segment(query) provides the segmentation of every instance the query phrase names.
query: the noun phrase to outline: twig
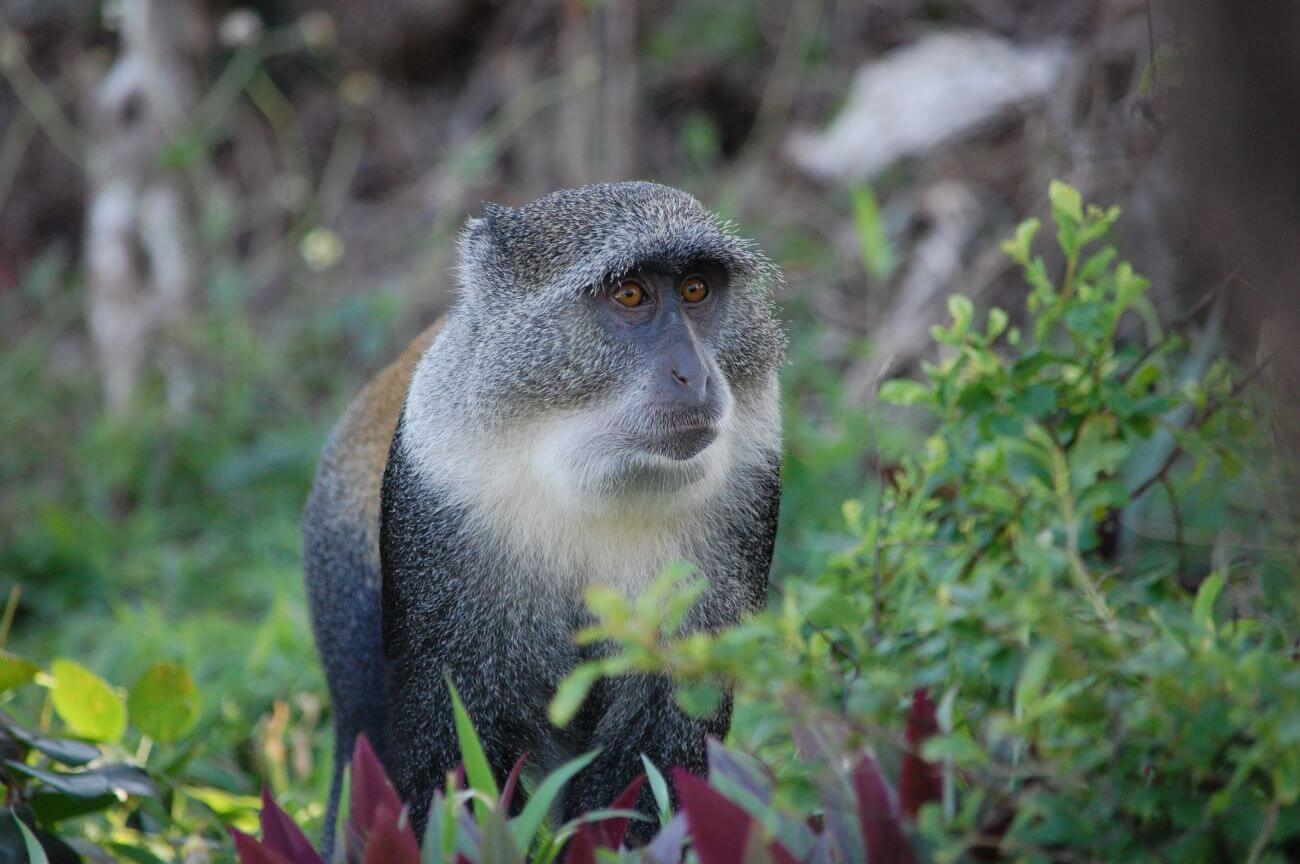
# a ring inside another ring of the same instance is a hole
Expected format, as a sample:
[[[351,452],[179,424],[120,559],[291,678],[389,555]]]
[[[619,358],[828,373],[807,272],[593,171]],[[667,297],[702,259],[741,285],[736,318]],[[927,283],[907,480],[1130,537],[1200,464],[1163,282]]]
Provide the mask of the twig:
[[[22,593],[22,589],[20,584],[15,583],[11,588],[7,602],[4,609],[3,615],[0,619],[0,648],[3,648],[7,641]]]
[[[1263,824],[1251,850],[1246,864],[1257,864],[1265,851],[1276,827],[1279,814],[1279,807],[1276,801],[1272,801],[1266,813]]]
[[[808,627],[815,633],[823,638],[834,653],[852,666],[855,671],[859,669],[861,661],[854,654],[851,650],[835,639],[814,623],[801,611],[800,616]],[[786,595],[778,583],[772,582],[772,589],[778,596],[784,599]]]
[[[1188,424],[1185,431],[1189,431],[1200,427],[1233,399],[1237,397],[1262,374],[1277,356],[1280,349],[1275,349],[1234,385],[1225,399],[1210,402],[1194,415]],[[1130,493],[1130,500],[1135,501],[1152,486],[1163,479],[1183,452],[1183,446],[1176,441],[1169,453],[1156,471],[1136,486]]]
[[[1216,299],[1226,287],[1239,277],[1239,272],[1235,269],[1210,289],[1189,308],[1177,317],[1168,327],[1168,335],[1151,343],[1119,378],[1123,381],[1129,380],[1152,355],[1168,344],[1171,335],[1180,333]]]
[[[1186,577],[1188,570],[1188,565],[1186,551],[1186,545],[1184,541],[1184,529],[1181,511],[1173,484],[1166,475],[1159,479],[1168,497],[1175,529],[1175,542],[1177,549],[1179,564],[1179,579]]]
[[[1158,86],[1159,82],[1158,71],[1156,67],[1157,62],[1156,53],[1156,43],[1154,29],[1153,17],[1150,0],[1146,0],[1145,4],[1145,14],[1147,29],[1149,61],[1151,67],[1153,84]]]
[[[0,142],[0,209],[4,204],[22,163],[22,158],[38,126],[35,117],[29,113],[23,112],[13,119]]]
[[[85,159],[85,138],[64,113],[59,102],[29,65],[23,52],[21,38],[10,26],[2,13],[0,13],[0,72],[8,82],[24,106],[28,110],[57,149],[74,164],[81,165]]]

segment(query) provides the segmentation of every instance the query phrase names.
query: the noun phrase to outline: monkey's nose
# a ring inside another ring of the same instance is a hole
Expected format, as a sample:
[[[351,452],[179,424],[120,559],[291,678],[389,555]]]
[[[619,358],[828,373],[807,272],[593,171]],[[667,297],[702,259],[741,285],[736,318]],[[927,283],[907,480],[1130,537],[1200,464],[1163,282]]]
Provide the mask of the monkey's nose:
[[[703,370],[695,374],[686,374],[676,368],[671,368],[670,373],[673,379],[680,385],[693,392],[697,397],[702,398],[706,395],[710,378],[709,374]]]

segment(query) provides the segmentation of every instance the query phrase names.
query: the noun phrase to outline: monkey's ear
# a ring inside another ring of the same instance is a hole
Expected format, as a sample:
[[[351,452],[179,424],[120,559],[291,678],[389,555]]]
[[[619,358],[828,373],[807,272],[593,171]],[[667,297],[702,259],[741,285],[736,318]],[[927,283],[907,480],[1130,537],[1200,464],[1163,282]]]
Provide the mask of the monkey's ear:
[[[462,293],[472,295],[474,286],[480,285],[494,269],[494,263],[497,259],[497,222],[506,209],[492,204],[486,204],[482,218],[469,218],[461,231],[457,247],[457,273]]]

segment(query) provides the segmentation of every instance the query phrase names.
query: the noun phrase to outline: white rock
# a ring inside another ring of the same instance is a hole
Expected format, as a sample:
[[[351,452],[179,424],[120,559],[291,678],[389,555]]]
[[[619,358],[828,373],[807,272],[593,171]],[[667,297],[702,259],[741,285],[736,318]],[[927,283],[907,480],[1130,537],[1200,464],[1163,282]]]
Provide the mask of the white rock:
[[[821,180],[861,180],[871,178],[901,158],[917,156],[975,132],[985,124],[1043,96],[1053,87],[1069,59],[1069,48],[1059,43],[1023,47],[984,32],[950,31],[931,34],[863,67],[856,75],[844,108],[823,133],[795,132],[786,146],[790,159],[802,170]]]

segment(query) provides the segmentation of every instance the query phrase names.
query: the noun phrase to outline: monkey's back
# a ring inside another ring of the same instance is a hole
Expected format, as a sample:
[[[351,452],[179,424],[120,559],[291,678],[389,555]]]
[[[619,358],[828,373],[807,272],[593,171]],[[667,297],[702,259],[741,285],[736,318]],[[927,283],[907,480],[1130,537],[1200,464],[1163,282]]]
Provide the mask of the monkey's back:
[[[381,754],[384,748],[385,704],[376,694],[385,693],[380,607],[381,579],[379,551],[380,494],[389,448],[416,364],[442,328],[441,318],[409,343],[397,359],[371,379],[332,430],[319,463],[302,522],[305,583],[312,625],[330,693],[336,736],[335,773],[325,825],[328,846],[337,805],[342,766],[348,761],[356,734],[364,731]]]

